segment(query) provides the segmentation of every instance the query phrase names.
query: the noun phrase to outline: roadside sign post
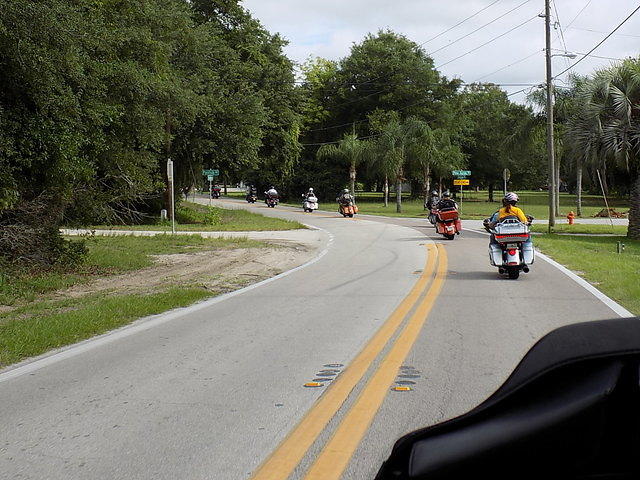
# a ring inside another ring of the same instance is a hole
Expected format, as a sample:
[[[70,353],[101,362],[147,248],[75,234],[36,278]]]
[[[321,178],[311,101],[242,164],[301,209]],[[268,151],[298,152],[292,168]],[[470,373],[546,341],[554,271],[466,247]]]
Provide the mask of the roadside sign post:
[[[203,169],[202,171],[202,175],[207,177],[207,179],[209,182],[209,204],[211,207],[212,199],[212,181],[215,179],[213,178],[219,176],[220,172],[218,169]]]
[[[507,183],[510,179],[510,170],[507,168],[506,167],[503,171],[503,179],[504,183],[503,190],[503,194],[506,195],[507,191]]]
[[[471,170],[454,170],[450,173],[457,179],[454,179],[454,186],[460,186],[460,201],[459,203],[460,211],[462,210],[463,190],[463,185],[470,185],[470,181],[467,177],[471,176]]]
[[[176,234],[175,225],[175,216],[174,193],[174,180],[173,161],[169,158],[167,161],[167,177],[169,185],[170,195],[171,223],[172,221],[172,234]]]

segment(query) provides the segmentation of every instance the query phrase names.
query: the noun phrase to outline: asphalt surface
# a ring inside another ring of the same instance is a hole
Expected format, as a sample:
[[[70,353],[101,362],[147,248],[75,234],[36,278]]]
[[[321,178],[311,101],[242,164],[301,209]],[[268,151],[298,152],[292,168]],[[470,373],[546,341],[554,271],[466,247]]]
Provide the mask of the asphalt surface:
[[[530,273],[513,282],[500,277],[487,260],[487,237],[467,230],[453,241],[442,240],[424,220],[375,217],[342,218],[331,212],[303,213],[298,209],[225,202],[227,206],[298,220],[321,229],[323,240],[319,260],[278,279],[207,305],[149,323],[147,328],[124,330],[61,356],[52,356],[26,368],[0,373],[0,477],[4,479],[313,479],[372,479],[396,439],[406,432],[461,414],[481,402],[503,382],[529,348],[548,331],[568,323],[617,317],[609,307],[549,263],[537,260]],[[400,322],[378,346],[378,332],[395,322]],[[405,382],[410,391],[390,391],[397,381]],[[328,442],[342,439],[338,447],[325,448]],[[303,387],[315,378],[321,387]],[[289,444],[303,452],[296,458]]]

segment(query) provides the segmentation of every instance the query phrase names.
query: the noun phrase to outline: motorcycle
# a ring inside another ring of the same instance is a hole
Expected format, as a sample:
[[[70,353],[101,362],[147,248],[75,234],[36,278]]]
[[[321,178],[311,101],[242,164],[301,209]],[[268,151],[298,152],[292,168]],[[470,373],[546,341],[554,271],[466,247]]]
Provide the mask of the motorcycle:
[[[437,210],[435,207],[431,209],[428,218],[429,222],[434,226],[436,226],[437,216]]]
[[[459,235],[462,230],[461,223],[457,208],[446,208],[441,210],[435,210],[433,214],[435,217],[435,225],[437,233],[443,235],[446,239],[451,240],[455,239],[455,235]]]
[[[313,211],[318,209],[318,201],[317,197],[313,196],[307,196],[303,202],[303,211],[306,212],[312,213]]]
[[[350,201],[347,205],[347,203],[343,204],[339,204],[339,213],[343,215],[343,217],[348,217],[352,218],[358,211],[358,207],[352,202]]]
[[[507,274],[510,279],[518,279],[520,271],[527,273],[530,271],[529,266],[535,262],[535,253],[533,245],[530,241],[530,227],[534,217],[528,216],[529,222],[525,224],[515,217],[507,217],[493,226],[488,218],[484,220],[485,229],[492,234],[492,238],[496,242],[490,242],[489,247],[489,254],[491,265],[496,266],[500,274]]]
[[[274,208],[278,203],[278,197],[276,196],[268,196],[265,200],[266,205],[271,208]]]
[[[211,192],[211,197],[215,199],[216,199],[220,198],[221,194],[221,188],[219,187],[213,187],[212,191]]]
[[[247,202],[250,203],[255,203],[257,200],[257,195],[253,194],[247,194],[246,199]]]

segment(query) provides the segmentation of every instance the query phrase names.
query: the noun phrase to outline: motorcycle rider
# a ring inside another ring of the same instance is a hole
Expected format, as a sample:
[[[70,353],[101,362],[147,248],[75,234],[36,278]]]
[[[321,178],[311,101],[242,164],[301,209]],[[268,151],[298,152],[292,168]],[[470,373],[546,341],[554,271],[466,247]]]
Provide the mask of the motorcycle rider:
[[[439,210],[455,208],[458,211],[458,206],[456,202],[452,199],[448,190],[442,193],[442,198],[436,203],[435,208]]]
[[[485,220],[485,228],[488,230],[492,229],[498,223],[506,217],[516,217],[521,222],[528,225],[533,221],[533,217],[526,216],[523,210],[516,206],[519,199],[518,195],[514,192],[509,192],[502,198],[502,203],[503,207],[493,214],[489,219]],[[492,233],[490,240],[490,243],[497,243]],[[528,240],[524,243],[532,243],[531,235],[530,234]]]
[[[274,186],[272,186],[265,192],[265,204],[266,202],[268,205],[268,200],[271,198],[278,199],[278,193]]]
[[[430,210],[436,206],[440,199],[436,190],[433,190],[427,200],[425,204],[426,208]]]
[[[310,197],[315,197],[317,198],[315,194],[314,193],[313,188],[310,187],[306,194],[304,194],[302,195],[305,200],[306,200]]]
[[[248,188],[247,195],[247,199],[249,199],[251,197],[256,197],[257,199],[257,188],[254,186],[256,185],[251,184]]]
[[[341,205],[349,205],[354,202],[353,196],[349,193],[349,189],[344,188],[341,193],[336,199],[337,202]]]

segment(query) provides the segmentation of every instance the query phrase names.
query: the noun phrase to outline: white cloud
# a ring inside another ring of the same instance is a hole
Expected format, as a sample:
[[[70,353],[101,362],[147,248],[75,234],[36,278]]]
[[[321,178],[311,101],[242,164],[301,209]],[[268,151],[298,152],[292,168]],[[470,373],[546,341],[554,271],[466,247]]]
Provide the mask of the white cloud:
[[[352,44],[360,42],[367,33],[387,28],[403,34],[418,43],[424,42],[490,4],[493,0],[398,0],[394,2],[389,0],[245,0],[243,4],[272,32],[280,32],[290,43],[286,48],[287,55],[294,61],[301,62],[311,55],[337,60],[347,55]],[[484,47],[442,67],[441,71],[449,77],[457,77],[469,82],[517,61],[538,50],[538,55],[484,79],[501,83],[541,83],[544,79],[544,19],[537,17],[525,25]],[[636,0],[592,0],[588,6],[564,33],[567,49],[574,52],[588,52],[606,34],[587,31],[609,32],[637,6]],[[433,54],[436,65],[440,65],[486,42],[543,11],[543,0],[531,0],[509,14],[474,34]],[[432,52],[485,24],[522,3],[525,0],[501,0],[473,18],[424,46],[427,52]],[[633,36],[614,35],[593,54],[608,57],[638,56],[640,49],[640,38]],[[559,19],[564,28],[588,2],[588,0],[556,0]],[[610,59],[587,58],[576,67],[575,72],[584,74],[610,64]],[[640,35],[640,11],[617,32],[629,35]],[[567,59],[556,57],[554,61],[554,71],[558,72],[567,67]],[[554,48],[563,49],[558,30],[553,32]],[[510,93],[523,87],[504,87]],[[522,101],[523,94],[513,97]]]

